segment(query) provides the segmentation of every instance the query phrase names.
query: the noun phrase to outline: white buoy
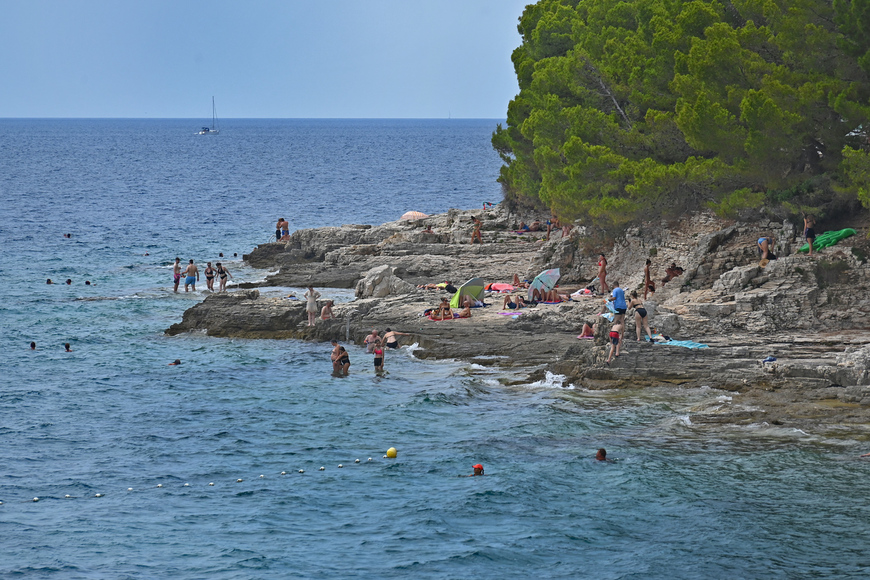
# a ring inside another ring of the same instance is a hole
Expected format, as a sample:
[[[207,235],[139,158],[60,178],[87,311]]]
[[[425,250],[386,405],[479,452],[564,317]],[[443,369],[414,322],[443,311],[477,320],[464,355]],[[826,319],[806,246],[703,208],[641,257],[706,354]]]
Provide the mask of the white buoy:
[[[383,455],[383,458],[387,458],[387,455]]]
[[[39,498],[38,497],[34,497],[32,501],[34,502],[38,502],[39,500]]]
[[[212,486],[214,486],[214,484],[215,483],[211,482],[207,485]]]
[[[164,486],[161,484],[157,484],[156,488],[157,486],[157,488],[161,488]]]
[[[237,482],[243,482],[243,479],[240,478],[235,481]]]
[[[131,487],[126,489],[128,490],[126,491],[133,491],[133,488]]]
[[[373,460],[370,456],[367,461],[371,462]]]
[[[68,494],[67,495],[66,493],[65,498],[71,498],[72,496]]]
[[[96,496],[94,497],[98,498],[102,497],[102,494],[98,493],[94,495]]]
[[[343,466],[344,465],[340,464],[339,463],[338,468],[343,468]]]
[[[190,487],[190,484],[189,483],[185,483],[184,485],[183,483],[183,487]]]
[[[282,470],[281,475],[286,475],[286,473],[287,472],[283,471]]]
[[[265,475],[262,474],[258,477],[262,478],[265,478]]]
[[[298,472],[299,473],[301,474],[304,473],[304,469],[299,469]]]
[[[360,459],[355,459],[355,463],[360,463]]]
[[[322,465],[319,469],[320,471],[324,471],[325,469],[324,465],[323,467]]]

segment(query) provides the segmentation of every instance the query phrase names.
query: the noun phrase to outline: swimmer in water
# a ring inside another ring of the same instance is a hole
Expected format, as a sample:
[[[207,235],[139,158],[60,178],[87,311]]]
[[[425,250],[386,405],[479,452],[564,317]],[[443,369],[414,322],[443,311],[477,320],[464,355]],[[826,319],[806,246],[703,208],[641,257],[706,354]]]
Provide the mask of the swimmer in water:
[[[67,279],[65,283],[68,285],[71,285],[72,284],[72,280],[71,279]]]
[[[597,452],[595,458],[598,461],[606,461],[606,451],[604,448],[600,448]]]
[[[473,473],[467,476],[470,477],[477,476],[481,476],[485,475],[484,471],[484,467],[480,464],[477,464],[473,465]]]
[[[182,364],[180,360],[181,359],[177,359],[171,363],[168,363],[168,366],[176,366]]]
[[[50,278],[48,280],[47,278],[46,284],[50,285],[54,283],[53,282]]]
[[[66,343],[64,344],[65,350],[65,352],[72,352],[71,346],[70,343]]]
[[[30,349],[32,350],[36,350],[36,344],[35,342],[31,342],[30,345]]]

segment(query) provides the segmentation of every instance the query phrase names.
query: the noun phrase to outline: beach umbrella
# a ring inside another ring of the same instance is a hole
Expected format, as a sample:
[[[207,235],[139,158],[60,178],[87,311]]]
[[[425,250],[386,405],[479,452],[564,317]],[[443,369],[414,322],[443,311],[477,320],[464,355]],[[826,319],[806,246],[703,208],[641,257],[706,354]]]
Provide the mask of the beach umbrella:
[[[415,220],[424,218],[429,217],[428,214],[423,213],[418,211],[408,211],[402,215],[400,219],[405,220]]]
[[[537,276],[533,280],[529,286],[528,290],[529,292],[528,297],[530,301],[532,298],[532,291],[536,288],[544,292],[548,292],[554,288],[560,277],[560,271],[559,267],[554,269],[549,269],[542,272]]]
[[[458,308],[460,304],[460,296],[470,295],[474,300],[481,300],[483,296],[485,284],[482,278],[476,277],[469,280],[457,289],[450,303],[451,308]]]

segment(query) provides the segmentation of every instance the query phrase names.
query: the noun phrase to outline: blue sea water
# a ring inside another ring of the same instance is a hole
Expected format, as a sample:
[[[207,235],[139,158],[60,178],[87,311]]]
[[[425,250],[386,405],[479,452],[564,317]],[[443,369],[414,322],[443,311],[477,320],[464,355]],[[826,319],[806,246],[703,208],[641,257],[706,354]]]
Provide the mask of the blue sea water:
[[[171,263],[174,257],[226,263],[237,280],[259,280],[266,274],[243,265],[238,256],[272,236],[276,217],[287,217],[294,228],[392,220],[411,208],[429,213],[499,201],[498,158],[487,142],[497,121],[378,121],[226,120],[217,136],[194,136],[198,120],[0,120],[0,348],[4,354],[0,397],[0,576],[41,578],[346,578],[528,578],[745,578],[866,577],[870,571],[870,511],[864,489],[870,464],[855,457],[866,449],[866,435],[850,430],[835,438],[768,426],[700,428],[686,420],[691,407],[726,395],[710,389],[654,388],[590,393],[553,378],[534,384],[517,384],[508,372],[455,361],[417,360],[407,346],[386,360],[387,376],[375,377],[367,354],[350,344],[351,375],[332,378],[328,345],[295,341],[217,339],[198,334],[167,337],[162,333],[204,294],[171,292]],[[598,447],[606,447],[613,464],[591,460]],[[486,477],[465,478],[474,463],[484,463]],[[352,300],[348,291],[324,289],[325,297]],[[388,446],[398,448],[398,459],[382,458]]]

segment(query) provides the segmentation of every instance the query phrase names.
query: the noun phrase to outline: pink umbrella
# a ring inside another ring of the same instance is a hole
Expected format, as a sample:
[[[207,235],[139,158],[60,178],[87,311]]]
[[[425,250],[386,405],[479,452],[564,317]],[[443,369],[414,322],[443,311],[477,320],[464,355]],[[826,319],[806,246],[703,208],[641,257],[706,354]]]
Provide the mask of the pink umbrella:
[[[405,220],[415,220],[424,218],[429,217],[428,214],[423,213],[418,211],[408,211],[402,215],[400,219]]]

